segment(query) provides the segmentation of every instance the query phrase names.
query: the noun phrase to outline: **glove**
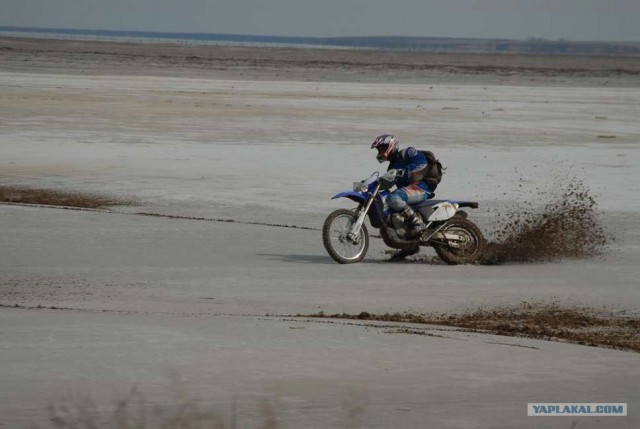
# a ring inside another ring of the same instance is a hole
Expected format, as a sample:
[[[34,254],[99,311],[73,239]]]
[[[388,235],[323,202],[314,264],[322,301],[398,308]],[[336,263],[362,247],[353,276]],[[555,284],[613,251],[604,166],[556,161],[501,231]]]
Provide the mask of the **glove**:
[[[390,183],[395,182],[396,178],[401,177],[404,173],[405,172],[401,169],[391,169],[386,172],[380,179],[383,181],[388,182]]]

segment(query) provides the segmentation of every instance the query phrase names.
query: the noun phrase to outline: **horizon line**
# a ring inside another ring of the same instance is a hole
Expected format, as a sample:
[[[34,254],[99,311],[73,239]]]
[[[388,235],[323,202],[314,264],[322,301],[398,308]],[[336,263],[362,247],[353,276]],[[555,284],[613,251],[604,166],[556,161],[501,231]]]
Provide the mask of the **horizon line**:
[[[433,36],[387,35],[333,36],[299,36],[245,33],[223,33],[198,31],[194,32],[182,31],[133,30],[119,30],[96,28],[41,27],[17,26],[0,24],[0,31],[29,32],[92,32],[117,33],[137,33],[153,35],[208,35],[238,37],[246,37],[250,38],[254,37],[280,39],[295,39],[311,41],[317,41],[355,39],[411,39],[466,40],[505,41],[526,42],[552,42],[557,43],[561,42],[574,43],[594,43],[613,44],[640,43],[640,40],[619,40],[615,41],[593,40],[576,40],[564,38],[552,39],[548,39],[543,37],[529,36],[522,39],[514,38],[484,37]]]

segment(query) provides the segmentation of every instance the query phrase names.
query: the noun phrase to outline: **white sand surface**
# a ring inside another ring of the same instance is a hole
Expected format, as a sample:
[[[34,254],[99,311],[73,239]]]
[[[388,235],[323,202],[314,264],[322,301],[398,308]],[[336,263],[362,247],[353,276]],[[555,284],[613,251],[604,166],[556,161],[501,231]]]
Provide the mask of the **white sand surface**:
[[[443,337],[394,334],[398,326],[378,328],[350,324],[291,321],[273,315],[319,312],[448,312],[534,301],[607,308],[622,314],[640,314],[640,237],[637,216],[640,205],[640,88],[514,86],[459,84],[395,84],[227,80],[206,78],[20,73],[0,70],[0,181],[5,184],[99,193],[136,199],[139,205],[98,212],[0,205],[0,342],[0,427],[22,427],[45,420],[47,406],[70,390],[79,395],[91,394],[104,410],[134,384],[160,404],[176,403],[165,374],[174,373],[185,378],[197,399],[217,406],[227,415],[234,397],[238,398],[238,422],[251,428],[261,423],[260,398],[281,397],[276,409],[282,427],[343,427],[348,419],[348,390],[369,400],[357,423],[364,427],[441,427],[445,428],[580,427],[638,428],[640,363],[636,353],[426,328],[425,332]],[[383,244],[376,239],[365,262],[344,267],[332,262],[322,247],[319,227],[329,211],[352,203],[329,198],[380,168],[368,144],[381,133],[395,133],[403,144],[432,149],[449,168],[437,196],[479,200],[482,207],[470,214],[490,234],[494,213],[515,204],[538,207],[572,176],[583,182],[597,200],[610,235],[616,239],[604,257],[548,263],[453,267],[435,263],[387,264]],[[526,402],[628,402],[629,418],[526,418]],[[138,212],[235,220],[235,223],[140,216]],[[254,223],[285,224],[312,229],[273,227]],[[36,306],[64,308],[56,310],[28,309]]]

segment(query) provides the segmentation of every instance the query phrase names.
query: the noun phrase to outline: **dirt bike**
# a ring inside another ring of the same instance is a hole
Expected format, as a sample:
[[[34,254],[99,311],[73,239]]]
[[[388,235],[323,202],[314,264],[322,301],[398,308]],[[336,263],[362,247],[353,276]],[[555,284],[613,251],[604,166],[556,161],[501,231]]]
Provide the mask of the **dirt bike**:
[[[359,204],[354,210],[340,209],[333,212],[326,218],[322,230],[324,247],[334,261],[343,264],[361,262],[369,249],[369,234],[364,222],[367,215],[372,227],[379,229],[382,238],[387,246],[396,249],[412,249],[418,246],[432,246],[441,260],[451,265],[476,263],[483,254],[485,243],[483,235],[479,228],[467,218],[467,213],[459,209],[466,207],[475,209],[479,206],[477,202],[449,200],[428,200],[411,206],[417,214],[421,216],[427,228],[416,237],[411,237],[411,224],[402,216],[389,210],[386,198],[391,194],[390,189],[394,187],[396,177],[403,174],[402,170],[389,170],[381,177],[377,171],[367,179],[353,184],[353,191],[347,191],[336,194],[332,199],[347,198]]]

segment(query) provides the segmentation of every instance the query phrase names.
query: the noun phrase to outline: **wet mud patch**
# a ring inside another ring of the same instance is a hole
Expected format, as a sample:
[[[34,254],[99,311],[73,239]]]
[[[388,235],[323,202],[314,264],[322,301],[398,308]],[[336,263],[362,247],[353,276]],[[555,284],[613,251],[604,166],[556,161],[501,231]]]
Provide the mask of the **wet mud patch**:
[[[6,186],[0,185],[0,203],[33,204],[93,209],[102,209],[113,206],[134,205],[134,201],[130,200],[95,194],[27,187],[13,186]]]
[[[566,342],[590,346],[612,348],[630,351],[640,352],[640,317],[621,316],[605,309],[599,310],[577,307],[573,308],[563,307],[556,303],[530,303],[524,302],[515,307],[501,307],[487,310],[483,309],[451,314],[445,313],[418,314],[409,312],[376,314],[365,312],[357,314],[330,314],[320,313],[304,315],[299,314],[292,317],[380,321],[419,324],[439,325],[466,329],[474,332],[489,333],[497,335]]]
[[[572,178],[566,181],[560,179],[561,183],[546,201],[533,201],[539,209],[527,210],[512,209],[505,214],[496,210],[493,239],[487,243],[485,254],[481,263],[489,265],[513,262],[517,263],[530,262],[545,262],[569,258],[585,258],[603,254],[611,240],[601,220],[596,201],[587,186],[579,179]]]

